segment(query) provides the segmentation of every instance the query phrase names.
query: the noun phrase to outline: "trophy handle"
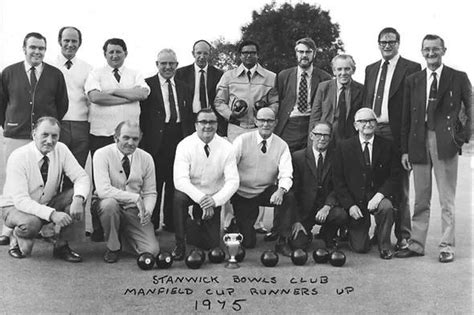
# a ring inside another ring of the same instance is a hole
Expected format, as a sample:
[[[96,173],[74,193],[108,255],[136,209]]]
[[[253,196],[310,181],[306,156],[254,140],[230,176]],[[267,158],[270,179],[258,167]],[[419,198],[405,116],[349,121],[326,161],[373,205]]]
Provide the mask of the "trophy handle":
[[[239,242],[242,242],[243,238],[243,235],[239,233],[236,238]]]

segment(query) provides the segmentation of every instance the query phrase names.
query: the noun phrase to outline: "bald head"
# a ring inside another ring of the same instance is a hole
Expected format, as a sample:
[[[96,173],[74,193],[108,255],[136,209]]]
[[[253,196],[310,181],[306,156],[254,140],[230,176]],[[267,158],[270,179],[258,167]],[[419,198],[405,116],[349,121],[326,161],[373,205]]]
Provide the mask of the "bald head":
[[[256,125],[258,129],[260,136],[264,139],[266,139],[270,137],[276,125],[276,117],[275,112],[271,109],[267,107],[266,107],[259,109],[256,115],[255,122]]]

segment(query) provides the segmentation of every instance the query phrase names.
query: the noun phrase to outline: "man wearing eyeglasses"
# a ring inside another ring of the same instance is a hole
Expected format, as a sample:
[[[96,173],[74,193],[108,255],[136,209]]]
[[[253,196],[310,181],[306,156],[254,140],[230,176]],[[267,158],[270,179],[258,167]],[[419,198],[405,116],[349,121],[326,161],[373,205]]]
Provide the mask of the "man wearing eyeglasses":
[[[342,141],[337,145],[333,167],[333,180],[337,198],[342,207],[348,211],[349,217],[349,239],[352,250],[359,253],[367,253],[370,249],[370,239],[368,234],[371,223],[370,214],[374,216],[377,225],[376,234],[379,253],[382,259],[391,259],[393,255],[390,237],[393,220],[394,208],[397,204],[400,179],[400,164],[393,143],[375,134],[377,122],[375,113],[369,108],[361,108],[356,113],[354,126],[358,132],[356,136]]]
[[[227,202],[238,188],[239,180],[235,157],[231,143],[216,134],[217,126],[217,117],[211,108],[204,108],[197,113],[195,125],[196,132],[182,140],[176,148],[176,157],[174,163],[174,181],[176,188],[174,195],[174,200],[176,239],[176,246],[172,253],[175,260],[182,260],[186,253],[186,243],[208,250],[220,245],[220,207]],[[192,218],[188,214],[189,205],[193,205]]]
[[[336,248],[336,244],[334,240],[338,228],[347,224],[348,220],[348,216],[345,210],[339,206],[337,200],[333,185],[332,176],[333,150],[329,148],[332,135],[332,125],[326,122],[317,122],[310,134],[312,145],[304,149],[294,152],[292,156],[293,164],[293,175],[294,183],[292,189],[294,192],[297,205],[295,213],[296,221],[293,225],[291,244],[293,248],[301,248],[306,249],[311,244],[313,237],[311,231],[315,224],[321,225],[318,237],[324,241],[326,248],[332,250]]]
[[[446,50],[444,41],[439,35],[426,35],[423,39],[421,52],[426,61],[427,67],[424,71],[418,72],[407,78],[405,95],[401,138],[402,152],[402,165],[407,170],[413,169],[415,192],[415,206],[412,219],[411,237],[408,248],[396,254],[401,258],[424,255],[425,246],[429,223],[432,182],[432,168],[436,179],[441,207],[442,229],[442,235],[439,245],[439,261],[443,263],[452,262],[454,258],[455,234],[455,199],[458,163],[458,153],[461,154],[462,145],[469,142],[471,134],[472,87],[466,73],[452,69],[441,62]]]
[[[333,126],[333,140],[337,142],[355,135],[355,130],[353,129],[354,115],[357,110],[362,106],[362,97],[363,85],[351,79],[356,69],[354,60],[351,55],[342,54],[335,56],[332,60],[332,67],[335,79],[323,82],[319,84],[314,101],[311,112],[309,127],[310,132],[317,121],[323,121],[330,122]]]
[[[246,248],[254,248],[256,244],[256,232],[253,227],[255,221],[259,213],[259,206],[269,206],[275,209],[273,229],[277,234],[279,239],[275,247],[276,251],[286,256],[290,256],[291,252],[288,243],[290,228],[291,212],[295,204],[293,193],[289,191],[292,185],[292,174],[293,170],[290,153],[287,143],[273,133],[276,123],[276,116],[273,110],[269,108],[262,108],[257,113],[255,120],[258,130],[243,134],[236,138],[233,143],[240,179],[240,184],[236,193],[231,199],[238,229],[243,236],[242,245]]]
[[[400,134],[402,119],[403,98],[405,82],[407,76],[421,70],[420,64],[401,57],[399,53],[400,39],[400,35],[395,28],[388,27],[381,30],[378,37],[378,47],[381,53],[382,59],[366,67],[365,76],[363,103],[365,107],[373,108],[377,116],[377,127],[375,131],[377,135],[385,138],[394,142],[396,147],[400,152]],[[409,195],[409,172],[401,169],[400,201],[399,208],[396,213],[395,222],[395,235],[397,239],[396,250],[407,248],[411,225],[410,218]]]
[[[173,181],[173,166],[176,148],[179,142],[185,137],[193,133],[193,118],[191,94],[187,85],[174,77],[178,64],[175,52],[170,49],[163,49],[158,53],[156,64],[158,70],[157,74],[145,80],[151,89],[150,94],[147,99],[141,102],[140,124],[143,134],[141,145],[147,152],[151,154],[154,160],[156,172],[157,201],[153,213],[152,220],[155,230],[160,228],[160,216],[163,185],[165,187],[163,213],[163,229],[170,232],[174,232],[173,206],[173,196],[175,189]]]
[[[291,152],[305,148],[308,140],[308,130],[312,131],[312,126],[309,130],[309,120],[313,103],[319,83],[332,79],[329,74],[315,66],[314,63],[317,48],[315,42],[310,38],[300,38],[295,45],[295,52],[298,65],[294,67],[281,71],[276,78],[275,86],[278,92],[279,100],[280,104],[278,114],[278,123],[275,129],[275,133],[288,143]]]

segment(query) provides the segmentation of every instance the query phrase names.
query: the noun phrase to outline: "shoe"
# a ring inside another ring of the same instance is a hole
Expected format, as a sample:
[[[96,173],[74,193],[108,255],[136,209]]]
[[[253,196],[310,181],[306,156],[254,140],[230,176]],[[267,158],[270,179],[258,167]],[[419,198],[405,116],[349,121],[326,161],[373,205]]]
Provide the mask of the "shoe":
[[[25,257],[21,251],[18,245],[16,245],[8,250],[9,254],[9,255],[14,258],[20,259]]]
[[[70,248],[67,243],[66,245],[58,247],[56,245],[53,250],[53,256],[54,258],[58,258],[64,260],[68,262],[76,263],[78,262],[82,262],[82,257],[77,253],[70,249]]]
[[[275,246],[275,250],[278,254],[279,253],[284,256],[290,257],[292,252],[286,239],[282,238],[280,238],[280,239],[276,245]]]
[[[258,234],[265,234],[269,233],[268,230],[263,227],[259,227],[261,228],[255,229],[255,232]]]
[[[381,250],[380,253],[380,258],[387,260],[392,259],[393,255],[392,251],[390,250]]]
[[[278,233],[275,231],[271,231],[266,234],[265,233],[264,240],[265,242],[269,242],[276,241],[278,238]]]
[[[0,245],[9,245],[10,243],[10,237],[5,235],[0,235]]]
[[[439,257],[439,262],[444,263],[452,262],[454,259],[454,253],[448,252],[440,252]]]
[[[119,259],[120,254],[120,250],[112,251],[108,249],[107,250],[104,255],[104,261],[108,263],[116,263]]]
[[[176,261],[180,261],[184,259],[186,251],[184,245],[177,245],[173,250],[171,254],[174,260]]]
[[[396,250],[394,251],[398,251],[408,248],[408,244],[409,245],[407,240],[406,239],[402,239],[396,242],[398,243],[396,244],[394,249]]]
[[[411,250],[409,248],[405,248],[395,253],[395,257],[400,258],[405,258],[412,257],[423,256],[425,255]]]

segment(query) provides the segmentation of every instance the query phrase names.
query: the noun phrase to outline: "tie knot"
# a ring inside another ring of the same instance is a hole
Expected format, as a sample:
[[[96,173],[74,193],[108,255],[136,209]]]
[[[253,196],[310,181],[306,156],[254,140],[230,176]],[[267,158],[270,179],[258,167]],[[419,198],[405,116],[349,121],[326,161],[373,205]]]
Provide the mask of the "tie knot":
[[[303,76],[301,77],[306,77],[307,75],[306,71],[303,71],[301,75]]]
[[[436,72],[432,72],[432,75],[435,80],[437,76],[437,73]]]
[[[113,71],[114,73],[118,73],[119,69],[118,68],[114,68]]]
[[[68,69],[72,66],[72,61],[71,60],[67,60],[65,64]]]
[[[35,71],[36,68],[33,66],[29,69],[32,71]]]
[[[206,73],[205,72],[202,68],[199,72],[202,74]]]
[[[168,80],[167,78],[166,83],[171,84],[171,82],[169,78]]]
[[[345,84],[342,84],[340,89],[342,93],[344,90],[345,92],[346,86]]]
[[[49,160],[48,156],[44,155],[42,159],[44,163],[48,163],[49,161]]]
[[[383,66],[387,67],[390,63],[388,60],[385,60],[383,64]]]

